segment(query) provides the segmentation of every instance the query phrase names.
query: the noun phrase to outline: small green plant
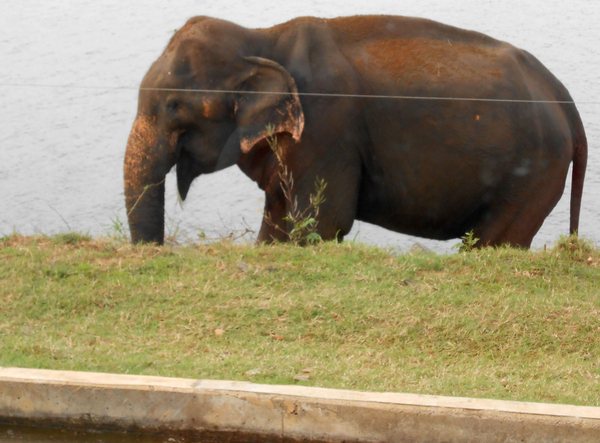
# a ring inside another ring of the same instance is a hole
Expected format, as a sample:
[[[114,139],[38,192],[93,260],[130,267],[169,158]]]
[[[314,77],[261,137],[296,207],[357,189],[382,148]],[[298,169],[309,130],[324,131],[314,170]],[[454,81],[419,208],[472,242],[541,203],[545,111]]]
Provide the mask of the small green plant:
[[[560,235],[559,239],[555,242],[554,249],[560,253],[568,256],[577,261],[584,261],[597,252],[597,248],[590,240],[579,237],[576,232],[575,234],[568,236]]]
[[[92,238],[89,234],[85,233],[75,232],[68,232],[64,233],[61,233],[51,236],[50,239],[53,244],[67,244],[74,245],[85,242],[88,242],[92,240]]]
[[[111,224],[109,231],[112,238],[119,241],[128,241],[128,238],[125,225],[123,221],[121,221],[118,215],[114,213],[114,217],[109,217]]]
[[[180,225],[181,221],[177,221],[172,217],[165,211],[165,222],[164,243],[173,246],[179,245],[184,240],[180,237],[184,234],[180,229]]]
[[[297,197],[293,195],[294,181],[292,174],[284,163],[282,154],[277,142],[277,138],[272,125],[267,125],[268,138],[267,139],[270,147],[276,156],[280,167],[279,176],[281,180],[281,186],[285,199],[287,203],[288,211],[283,220],[287,222],[292,226],[289,232],[281,228],[270,219],[270,214],[265,214],[266,221],[279,230],[286,233],[290,241],[296,245],[308,244],[313,244],[323,241],[317,230],[320,207],[325,201],[324,191],[327,186],[325,179],[316,177],[315,184],[315,193],[309,196],[309,206],[302,211],[299,207]]]
[[[461,252],[468,252],[473,250],[480,239],[474,236],[474,232],[475,231],[471,230],[461,237],[462,239],[462,243],[457,244],[453,246],[453,249],[457,249]]]
[[[20,237],[21,237],[21,235],[17,230],[13,228],[13,232],[9,234],[0,236],[0,247],[3,246],[8,245],[11,241]]]

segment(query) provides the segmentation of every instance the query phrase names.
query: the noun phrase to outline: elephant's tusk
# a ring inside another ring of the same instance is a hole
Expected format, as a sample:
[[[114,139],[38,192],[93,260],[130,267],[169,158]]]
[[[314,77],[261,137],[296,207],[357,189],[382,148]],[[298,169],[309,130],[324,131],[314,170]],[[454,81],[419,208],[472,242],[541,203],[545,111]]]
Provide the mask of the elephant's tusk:
[[[177,198],[181,209],[183,209],[183,199],[182,199],[178,188],[177,190]]]

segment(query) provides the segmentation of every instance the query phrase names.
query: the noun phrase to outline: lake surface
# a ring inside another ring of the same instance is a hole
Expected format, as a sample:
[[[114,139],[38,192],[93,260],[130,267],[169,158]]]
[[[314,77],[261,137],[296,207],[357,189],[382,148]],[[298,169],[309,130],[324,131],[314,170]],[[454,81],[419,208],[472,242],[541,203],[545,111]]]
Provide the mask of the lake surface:
[[[327,17],[358,14],[389,14],[424,17],[459,27],[476,30],[530,51],[566,85],[577,104],[588,136],[589,158],[580,228],[580,234],[600,243],[600,161],[596,153],[600,142],[600,44],[600,2],[589,0],[477,1],[473,0],[369,1],[289,1],[257,0],[213,2],[187,0],[131,2],[115,0],[83,0],[78,2],[24,0],[4,3],[0,17],[0,96],[0,236],[16,230],[24,234],[57,232],[71,230],[100,234],[109,232],[114,218],[126,221],[123,192],[122,165],[126,142],[136,112],[137,88],[148,68],[162,52],[173,32],[195,14],[219,17],[249,27],[267,27],[303,15]],[[262,218],[263,194],[255,185],[235,167],[196,179],[182,210],[178,205],[173,171],[167,178],[167,229],[185,231],[193,238],[200,230],[212,236],[251,229],[257,232]],[[401,235],[364,223],[357,223],[347,238],[407,250],[416,240],[441,253],[459,241],[439,242]],[[568,234],[570,177],[563,197],[534,240],[534,248],[552,244],[560,234]]]

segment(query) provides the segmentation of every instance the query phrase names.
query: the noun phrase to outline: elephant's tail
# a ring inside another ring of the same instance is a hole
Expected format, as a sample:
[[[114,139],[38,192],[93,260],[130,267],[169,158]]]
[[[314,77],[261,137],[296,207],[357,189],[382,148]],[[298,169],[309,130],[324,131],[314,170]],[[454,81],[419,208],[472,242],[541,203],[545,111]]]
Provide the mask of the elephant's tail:
[[[588,150],[587,139],[581,121],[577,119],[578,124],[575,133],[575,141],[573,157],[571,197],[570,216],[570,234],[572,235],[578,232],[582,195],[587,162]]]

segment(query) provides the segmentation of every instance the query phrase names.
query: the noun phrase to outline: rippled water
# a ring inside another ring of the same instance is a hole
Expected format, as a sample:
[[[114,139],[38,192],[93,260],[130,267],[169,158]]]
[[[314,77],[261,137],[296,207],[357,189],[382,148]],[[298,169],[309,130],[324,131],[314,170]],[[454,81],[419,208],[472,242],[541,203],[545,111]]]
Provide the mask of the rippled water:
[[[265,27],[302,15],[329,17],[357,14],[392,14],[424,17],[485,33],[523,48],[537,56],[568,88],[578,105],[587,133],[590,150],[580,232],[596,242],[600,242],[600,164],[596,154],[600,139],[599,37],[600,3],[588,0],[478,1],[473,0],[369,1],[347,0],[338,2],[253,0],[225,2],[209,2],[188,0],[131,2],[101,0],[72,2],[20,0],[2,8],[0,19],[0,92],[2,99],[0,112],[0,236],[15,229],[26,234],[36,232],[52,233],[69,229],[89,232],[93,234],[108,232],[113,217],[126,221],[123,195],[122,164],[126,141],[136,112],[137,94],[136,88],[152,62],[159,56],[173,32],[194,15],[206,15],[224,18],[248,27]],[[174,175],[167,177],[167,211],[172,229],[224,233],[249,227],[257,231],[260,225],[263,204],[261,191],[235,167],[218,173],[201,177],[194,182],[183,210],[177,206]],[[439,251],[446,251],[458,241],[445,242],[427,241],[394,233],[363,223],[357,223],[347,238],[407,249],[416,239]],[[569,185],[565,195],[534,240],[535,248],[549,244],[568,231]]]

